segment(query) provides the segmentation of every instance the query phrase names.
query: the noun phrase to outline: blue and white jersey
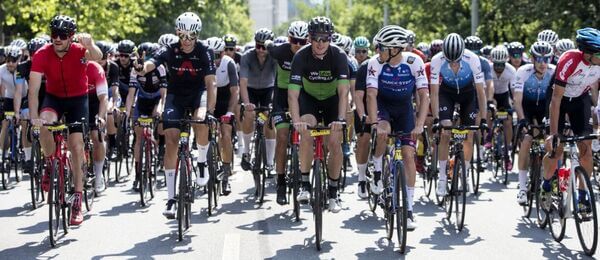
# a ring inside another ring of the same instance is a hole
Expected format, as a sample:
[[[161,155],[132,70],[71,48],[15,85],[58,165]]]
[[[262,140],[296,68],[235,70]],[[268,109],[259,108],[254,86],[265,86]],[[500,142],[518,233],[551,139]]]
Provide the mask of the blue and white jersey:
[[[408,52],[402,52],[402,60],[397,66],[392,66],[387,63],[380,63],[377,56],[370,59],[368,65],[366,84],[368,88],[378,88],[378,99],[386,101],[393,102],[392,104],[405,105],[412,105],[412,96],[416,89],[428,88],[428,82],[425,73],[425,66],[423,61],[418,55]]]
[[[533,64],[527,64],[522,66],[517,70],[515,83],[512,86],[514,92],[523,92],[523,100],[534,102],[542,101],[546,99],[546,95],[547,89],[551,87],[550,84],[555,71],[555,66],[551,64],[548,64],[548,67],[542,79],[540,79],[536,76],[536,72],[535,68]]]
[[[430,82],[440,82],[441,77],[441,89],[449,90],[458,94],[461,92],[470,91],[474,89],[474,84],[478,83],[483,84],[484,82],[484,75],[481,68],[481,63],[479,57],[471,51],[465,49],[462,57],[459,63],[460,67],[457,73],[452,70],[449,63],[445,58],[442,52],[435,55],[432,59],[430,65],[431,67]]]

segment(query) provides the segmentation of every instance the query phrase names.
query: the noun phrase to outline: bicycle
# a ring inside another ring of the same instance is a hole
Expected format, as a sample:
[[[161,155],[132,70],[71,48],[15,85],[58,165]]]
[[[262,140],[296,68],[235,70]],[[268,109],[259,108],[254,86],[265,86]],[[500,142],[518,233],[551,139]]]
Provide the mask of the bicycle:
[[[463,230],[465,217],[467,186],[466,176],[467,174],[465,164],[463,146],[463,142],[468,138],[469,130],[479,130],[480,126],[441,126],[441,129],[446,130],[450,130],[452,135],[451,142],[451,149],[450,153],[451,157],[451,161],[455,162],[453,166],[449,167],[448,171],[450,171],[446,184],[447,192],[446,196],[443,198],[443,202],[446,213],[446,219],[450,221],[453,211],[453,205],[459,232]]]
[[[256,127],[254,132],[253,145],[251,149],[253,151],[254,157],[252,161],[252,172],[256,189],[255,194],[258,203],[262,205],[264,201],[266,182],[267,175],[266,158],[266,148],[264,131],[264,126],[270,122],[267,112],[270,111],[270,107],[255,107],[254,110],[256,114],[255,119],[255,125]],[[241,112],[240,121],[243,121],[245,106],[242,105]]]
[[[314,138],[314,149],[312,171],[313,172],[311,182],[312,182],[311,197],[311,203],[315,225],[315,231],[316,247],[319,252],[321,250],[322,234],[322,216],[327,198],[323,198],[327,195],[327,172],[325,159],[324,136],[328,135],[332,132],[329,127],[319,126],[306,128],[310,131],[310,135]]]
[[[518,128],[516,141],[522,134],[521,129],[525,127],[527,128],[528,135],[533,136],[529,153],[529,178],[526,189],[527,202],[522,205],[525,217],[529,218],[531,214],[532,210],[535,205],[536,211],[537,221],[540,228],[544,229],[547,224],[547,217],[542,209],[539,189],[542,179],[542,160],[545,154],[544,143],[544,136],[545,125],[531,125]],[[537,130],[537,134],[535,136],[533,132]],[[536,200],[534,204],[533,200]]]
[[[562,138],[559,142],[566,144],[566,149],[570,163],[570,168],[564,169],[560,169],[554,174],[553,181],[554,185],[551,194],[550,204],[545,206],[551,233],[555,241],[560,242],[564,237],[566,226],[566,218],[574,218],[578,236],[581,245],[586,255],[590,256],[594,254],[597,246],[598,238],[598,223],[594,190],[587,172],[579,163],[578,152],[576,148],[576,143],[585,140],[592,140],[598,138],[600,135],[595,134],[584,136],[578,136]],[[558,142],[553,140],[551,157],[555,157],[555,152]],[[580,197],[581,192],[585,192],[585,198]],[[590,205],[586,205],[582,201],[586,201],[586,197]]]
[[[289,162],[286,167],[286,182],[288,186],[288,204],[290,200],[292,200],[293,206],[293,211],[295,218],[295,222],[300,221],[300,204],[297,199],[300,187],[301,181],[301,175],[299,163],[299,150],[300,138],[299,133],[290,123],[289,132],[288,142],[287,157]],[[291,193],[292,198],[289,197]]]
[[[506,135],[504,129],[504,121],[507,120],[509,115],[507,111],[497,111],[492,106],[491,110],[493,123],[491,128],[492,140],[492,148],[486,150],[486,160],[488,164],[488,170],[493,171],[493,177],[497,179],[503,174],[503,184],[508,186],[508,172],[506,166],[509,162],[508,149],[509,151]]]
[[[14,175],[16,182],[20,182],[20,178],[19,165],[22,158],[19,148],[20,139],[19,136],[19,125],[15,121],[15,111],[5,111],[4,114],[4,120],[8,121],[8,125],[6,129],[7,132],[4,136],[4,140],[2,150],[2,164],[0,165],[0,169],[2,172],[2,187],[6,190],[11,182],[10,172],[14,169]]]
[[[31,156],[32,162],[32,168],[30,174],[30,188],[32,203],[32,208],[36,209],[39,204],[45,201],[45,194],[41,188],[42,172],[44,168],[44,160],[43,155],[41,152],[41,146],[39,140],[40,128],[36,126],[30,126],[32,142],[32,152]]]
[[[471,164],[470,171],[466,174],[470,174],[472,184],[473,188],[473,194],[477,195],[479,190],[480,180],[480,176],[482,172],[484,172],[483,164],[483,160],[482,160],[484,152],[482,152],[481,148],[482,138],[480,137],[480,133],[477,131],[473,133],[473,155],[470,164]]]
[[[121,106],[118,111],[120,111],[119,116],[120,120],[115,120],[115,124],[117,124],[116,149],[116,162],[117,164],[115,172],[115,182],[119,183],[122,175],[122,171],[123,161],[125,161],[125,168],[127,176],[129,176],[132,166],[132,161],[129,155],[130,149],[130,140],[131,130],[129,124],[129,118],[124,114],[125,108]]]
[[[93,155],[94,147],[92,141],[90,137],[90,129],[86,128],[87,124],[83,124],[83,130],[84,152],[85,167],[83,183],[84,184],[82,193],[85,206],[87,211],[91,211],[94,201],[94,199],[97,195],[95,184],[95,180],[97,177],[94,171],[94,164]],[[102,144],[102,140],[101,131],[98,130],[98,138],[101,146]],[[105,188],[108,180],[104,177]]]
[[[136,178],[139,178],[138,186],[138,190],[140,197],[140,203],[142,207],[147,207],[147,201],[154,198],[154,190],[155,174],[157,166],[157,162],[154,160],[155,146],[155,142],[153,137],[154,123],[154,118],[145,116],[139,116],[135,124],[135,125],[142,128],[142,132],[138,156],[139,156],[136,171]]]
[[[217,207],[218,203],[218,197],[222,194],[221,185],[220,185],[222,178],[222,163],[219,145],[217,141],[218,133],[218,120],[211,115],[207,114],[205,120],[200,123],[208,125],[208,138],[209,146],[207,152],[207,163],[209,178],[207,185],[208,187],[208,215],[211,216],[213,209]]]

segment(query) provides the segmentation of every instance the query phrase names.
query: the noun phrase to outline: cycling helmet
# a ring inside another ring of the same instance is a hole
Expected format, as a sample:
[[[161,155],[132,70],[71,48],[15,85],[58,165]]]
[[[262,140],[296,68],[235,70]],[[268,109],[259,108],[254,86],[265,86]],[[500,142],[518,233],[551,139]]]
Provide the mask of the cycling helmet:
[[[429,49],[431,53],[431,56],[435,56],[438,53],[442,51],[443,45],[443,40],[439,39],[436,39],[431,42]]]
[[[231,34],[227,34],[222,37],[224,38],[222,38],[224,42],[226,47],[236,47],[238,41],[237,37]]]
[[[10,45],[4,48],[5,56],[7,57],[11,57],[16,59],[22,56],[22,49],[16,46],[10,46]]]
[[[206,40],[206,45],[207,45],[209,49],[213,50],[213,52],[220,52],[224,51],[225,46],[225,42],[220,38],[216,37],[211,37],[207,39]]]
[[[77,30],[77,25],[75,21],[71,17],[62,15],[57,15],[52,19],[50,23],[50,27],[51,31],[58,31],[65,32],[69,34],[74,34]]]
[[[413,45],[416,40],[416,34],[411,30],[406,30],[408,31],[408,35],[407,40],[409,45]]]
[[[130,54],[134,52],[135,50],[135,45],[133,41],[129,40],[125,39],[127,40],[123,40],[118,43],[117,50],[120,54]]]
[[[509,59],[509,55],[508,51],[504,46],[500,45],[498,45],[491,50],[491,61],[494,63],[504,63],[508,61]]]
[[[469,36],[465,38],[465,46],[467,49],[478,53],[483,46],[483,41],[477,36]]]
[[[313,35],[314,34],[328,34],[330,35],[334,33],[334,25],[329,18],[321,16],[317,16],[317,17],[312,18],[308,24],[308,30],[309,34]]]
[[[158,44],[161,46],[168,46],[179,41],[179,37],[173,34],[164,34],[160,36],[158,40]]]
[[[200,18],[195,13],[191,12],[186,12],[182,14],[175,20],[176,28],[175,26],[176,30],[187,33],[199,33],[202,29],[202,23]]]
[[[290,24],[290,25],[288,29],[288,36],[300,39],[304,39],[308,38],[308,25],[306,22],[302,21],[295,21]]]
[[[343,35],[342,35],[339,33],[333,33],[331,38],[332,38],[331,42],[337,46],[341,46],[343,43]]]
[[[557,33],[552,30],[548,29],[546,30],[544,30],[538,33],[537,40],[538,41],[544,41],[549,43],[552,45],[553,45],[558,41],[558,37]]]
[[[255,32],[254,37],[255,42],[263,43],[268,40],[273,40],[274,36],[273,32],[270,30],[266,28],[260,28]]]
[[[410,31],[407,30],[399,26],[395,25],[388,25],[379,30],[375,37],[381,46],[390,47],[406,48],[410,43]]]
[[[367,48],[367,50],[370,46],[369,40],[365,37],[364,36],[360,36],[355,38],[353,44],[355,49],[356,48]]]
[[[487,56],[489,56],[491,54],[491,50],[494,48],[490,45],[485,45],[487,46],[482,47],[480,51],[482,55]]]
[[[145,42],[138,45],[137,50],[139,57],[142,57],[142,55],[145,51],[145,55],[148,56],[152,56],[157,49],[158,51],[159,45],[151,42]]]
[[[443,53],[446,59],[450,61],[456,62],[456,61],[460,60],[464,52],[465,46],[463,38],[458,34],[456,33],[451,33],[444,39],[443,46]]]
[[[15,46],[21,49],[27,49],[27,44],[24,39],[19,38],[14,40],[8,45],[11,46]]]
[[[428,53],[430,49],[430,45],[428,43],[424,42],[420,42],[417,46],[416,48],[422,52],[424,53]]]
[[[34,38],[32,39],[31,39],[27,47],[28,51],[29,51],[30,55],[33,55],[36,51],[48,43],[43,39],[41,38]]]
[[[106,59],[109,53],[111,52],[112,48],[111,44],[105,41],[98,41],[95,43],[101,51],[103,55],[102,60]]]
[[[586,28],[577,30],[576,42],[577,42],[578,49],[585,53],[600,53],[600,31],[597,29],[591,28]]]
[[[512,56],[517,54],[522,55],[525,49],[524,45],[519,42],[512,42],[506,45],[506,46],[508,53]]]
[[[553,55],[553,49],[549,42],[543,41],[538,41],[534,43],[533,43],[530,48],[530,54],[534,57],[552,57]]]
[[[49,35],[45,34],[41,34],[37,36],[37,38],[41,38],[42,39],[48,43],[52,42],[51,41],[51,37]]]
[[[348,36],[344,35],[343,37],[342,35],[342,46],[338,46],[340,47],[347,53],[349,53],[351,51],[352,47],[352,43],[353,43],[352,39]]]
[[[561,54],[569,50],[574,49],[575,49],[575,45],[573,41],[570,39],[561,39],[559,40],[558,40],[555,47],[557,52],[558,51]]]
[[[276,39],[275,37],[274,44],[278,45],[281,44],[286,43],[288,39],[287,38],[286,36],[278,36]]]

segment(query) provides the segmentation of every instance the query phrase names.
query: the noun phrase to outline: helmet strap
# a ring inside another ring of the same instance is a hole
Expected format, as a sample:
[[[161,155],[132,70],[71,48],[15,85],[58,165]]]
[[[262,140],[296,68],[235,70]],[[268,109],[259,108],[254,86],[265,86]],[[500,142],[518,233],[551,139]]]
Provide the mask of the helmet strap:
[[[392,55],[392,49],[394,48],[389,48],[388,51],[388,60],[387,58],[386,63],[389,63],[391,60],[393,58],[399,55],[400,55],[401,51],[399,51],[394,55]]]

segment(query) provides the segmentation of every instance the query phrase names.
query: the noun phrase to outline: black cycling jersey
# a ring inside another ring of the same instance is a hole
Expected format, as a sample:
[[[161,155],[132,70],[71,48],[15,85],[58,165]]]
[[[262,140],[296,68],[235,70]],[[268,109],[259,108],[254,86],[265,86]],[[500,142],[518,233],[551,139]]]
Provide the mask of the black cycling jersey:
[[[129,86],[131,72],[133,68],[133,61],[131,61],[129,65],[125,66],[126,67],[122,66],[120,62],[117,62],[118,67],[119,71],[119,76],[118,76],[120,88],[125,89]]]
[[[119,76],[120,70],[119,72],[119,67],[115,62],[108,60],[107,60],[106,64],[103,68],[106,74],[107,83],[109,88],[116,86],[119,86]]]
[[[276,80],[276,85],[278,88],[287,89],[288,87],[290,75],[291,65],[294,54],[291,49],[291,43],[284,43],[280,45],[271,45],[267,48],[271,56],[276,60],[278,65],[277,69]]]
[[[366,91],[366,80],[368,68],[368,64],[369,60],[367,59],[361,64],[356,73],[355,91],[365,91],[365,93],[363,97],[363,104],[365,104],[365,111],[363,112],[367,113],[366,108],[366,102],[367,98]]]
[[[160,92],[159,92],[161,88],[166,88],[167,86],[166,70],[165,70],[164,66],[160,65],[150,72],[145,74],[144,76],[140,76],[136,73],[132,71],[131,78],[129,88],[134,88],[138,89],[138,97],[144,98],[148,99],[153,98],[160,96]]]
[[[204,78],[209,75],[215,75],[216,70],[213,58],[214,58],[213,50],[208,49],[202,42],[197,42],[191,53],[184,53],[181,49],[180,42],[163,47],[149,60],[157,66],[166,63],[169,74],[168,90],[169,94],[188,96],[195,95],[206,89]]]
[[[330,45],[325,56],[321,59],[316,58],[313,54],[311,44],[305,46],[297,52],[293,59],[291,68],[289,89],[296,90],[303,90],[311,96],[321,101],[337,95],[337,86],[341,84],[347,84],[349,76],[347,55],[342,49],[334,45]]]

